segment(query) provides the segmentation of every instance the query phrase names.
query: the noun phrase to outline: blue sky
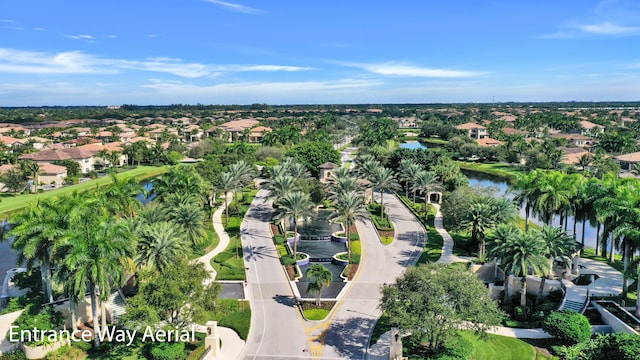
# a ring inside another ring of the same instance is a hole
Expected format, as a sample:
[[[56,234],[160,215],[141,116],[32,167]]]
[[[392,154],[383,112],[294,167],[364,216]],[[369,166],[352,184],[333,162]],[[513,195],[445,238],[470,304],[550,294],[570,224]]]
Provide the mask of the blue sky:
[[[159,104],[247,104],[400,103],[537,101],[640,101],[640,0],[540,0],[495,1],[487,0],[419,0],[395,1],[328,0],[318,1],[290,0],[195,0],[167,1],[129,0],[53,1],[13,0],[0,2],[0,106]]]

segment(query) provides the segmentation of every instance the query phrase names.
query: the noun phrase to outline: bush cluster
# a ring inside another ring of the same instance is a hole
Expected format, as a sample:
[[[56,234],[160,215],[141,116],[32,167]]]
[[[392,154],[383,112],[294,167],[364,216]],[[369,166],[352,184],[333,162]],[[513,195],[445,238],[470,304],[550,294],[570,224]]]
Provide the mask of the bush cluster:
[[[591,338],[591,327],[587,317],[577,312],[570,310],[562,310],[553,312],[547,316],[542,325],[543,330],[567,344],[572,345],[587,341]]]

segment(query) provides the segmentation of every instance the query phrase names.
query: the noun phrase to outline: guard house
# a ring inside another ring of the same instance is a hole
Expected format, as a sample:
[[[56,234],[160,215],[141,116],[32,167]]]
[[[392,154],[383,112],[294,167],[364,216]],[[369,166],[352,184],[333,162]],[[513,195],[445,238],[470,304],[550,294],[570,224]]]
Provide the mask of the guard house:
[[[326,163],[320,165],[319,168],[319,181],[322,183],[327,183],[331,177],[333,173],[333,171],[339,167],[339,166],[335,164],[330,162],[326,162]]]

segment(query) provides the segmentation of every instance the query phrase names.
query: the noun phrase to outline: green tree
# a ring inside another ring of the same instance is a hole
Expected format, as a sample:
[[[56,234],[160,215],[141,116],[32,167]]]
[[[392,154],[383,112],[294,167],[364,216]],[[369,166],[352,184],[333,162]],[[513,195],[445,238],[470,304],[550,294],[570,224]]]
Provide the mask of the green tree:
[[[8,170],[0,175],[0,182],[2,182],[6,188],[10,191],[15,195],[17,192],[25,189],[27,185],[27,179],[22,171],[13,168]]]
[[[384,194],[386,190],[397,190],[399,186],[391,169],[385,168],[381,166],[374,170],[372,177],[372,181],[375,187],[377,187],[380,194],[380,203],[381,207],[380,212],[380,217],[383,218],[385,217],[384,210]]]
[[[220,284],[211,281],[206,285],[202,284],[211,276],[200,262],[189,264],[185,259],[169,264],[162,276],[155,276],[151,275],[142,279],[138,296],[144,299],[148,305],[152,307],[161,319],[173,326],[182,328],[194,321],[194,318],[200,318],[207,311],[215,310],[216,300],[221,290]]]
[[[386,141],[397,137],[397,123],[390,118],[386,117],[375,118],[371,118],[364,121],[360,124],[360,130],[358,136],[358,143],[362,146],[366,147],[381,146],[387,146]]]
[[[442,187],[438,182],[434,172],[424,170],[420,170],[414,177],[412,181],[412,186],[411,188],[414,193],[414,204],[415,202],[415,193],[418,192],[422,194],[424,198],[425,212],[425,217],[428,217],[428,213],[429,193],[433,191],[442,191]]]
[[[322,163],[330,162],[338,164],[341,158],[339,152],[333,148],[332,144],[324,142],[305,142],[292,146],[284,155],[294,158],[299,163],[303,164],[312,175],[317,177],[319,172],[318,168]]]
[[[131,240],[131,234],[127,232],[123,222],[117,220],[111,216],[100,199],[90,199],[74,209],[70,215],[70,228],[64,240],[64,264],[73,273],[72,277],[76,288],[84,287],[89,289],[91,300],[91,306],[94,334],[100,331],[98,308],[98,299],[101,301],[102,327],[106,326],[106,317],[105,304],[110,294],[111,284],[120,285],[124,274],[123,260],[129,258],[133,250],[133,244]],[[100,344],[100,339],[96,336],[93,343],[97,348]]]
[[[318,307],[321,303],[321,296],[322,290],[326,287],[330,286],[333,279],[333,274],[327,268],[320,264],[312,264],[307,270],[305,274],[310,281],[307,290],[314,293],[316,297],[316,304]]]
[[[389,317],[391,325],[397,327],[404,333],[410,333],[434,353],[438,352],[446,341],[455,336],[462,327],[482,333],[501,322],[503,315],[496,303],[490,299],[483,283],[473,274],[462,267],[433,263],[410,268],[392,284],[383,286],[380,307]]]
[[[543,175],[539,170],[534,170],[523,175],[518,175],[516,180],[509,189],[509,192],[515,192],[514,201],[521,206],[524,204],[525,208],[525,231],[529,232],[529,221],[532,209],[535,208],[535,201],[537,201],[540,185],[540,181]]]
[[[182,230],[186,239],[190,244],[195,245],[200,244],[206,237],[206,215],[201,206],[196,203],[190,202],[167,208],[166,213],[166,219],[175,224]]]

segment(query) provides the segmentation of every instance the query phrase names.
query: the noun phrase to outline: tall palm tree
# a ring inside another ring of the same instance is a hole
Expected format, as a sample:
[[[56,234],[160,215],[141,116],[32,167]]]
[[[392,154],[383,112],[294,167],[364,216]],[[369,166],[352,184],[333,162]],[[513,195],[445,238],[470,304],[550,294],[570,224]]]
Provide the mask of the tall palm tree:
[[[422,170],[417,173],[413,179],[412,191],[413,191],[415,196],[416,191],[417,192],[421,193],[424,197],[425,213],[425,217],[428,217],[428,213],[429,193],[433,191],[438,191],[442,190],[442,187],[438,181],[436,176],[434,172]],[[414,200],[415,203],[415,197]]]
[[[234,176],[238,183],[238,187],[239,191],[242,195],[243,200],[244,198],[244,188],[252,182],[256,174],[256,170],[254,165],[250,164],[243,160],[241,160],[233,164],[228,167],[228,171]],[[238,204],[238,197],[236,192],[236,207]]]
[[[310,178],[311,175],[303,164],[296,162],[294,158],[287,158],[281,163],[286,170],[287,174],[288,174],[295,178],[298,182],[302,180]]]
[[[267,188],[269,192],[268,198],[273,200],[276,205],[279,199],[288,193],[291,192],[300,190],[298,184],[296,180],[293,176],[286,174],[281,174],[272,178],[267,181]]]
[[[134,261],[139,268],[148,268],[156,270],[160,274],[175,261],[180,258],[185,258],[190,251],[189,244],[180,230],[168,222],[161,221],[150,225],[146,225],[142,231],[141,238],[137,246],[137,253],[134,258]]]
[[[24,160],[19,163],[21,172],[28,176],[33,176],[33,183],[34,183],[32,192],[36,193],[39,185],[39,174],[40,168],[39,164],[34,161],[30,160]]]
[[[414,180],[418,173],[418,172],[422,170],[422,166],[411,159],[402,159],[398,168],[398,172],[397,176],[398,180],[404,183],[405,196],[409,196],[410,185]]]
[[[393,174],[392,170],[387,168],[381,167],[376,167],[372,175],[372,181],[377,188],[380,193],[380,203],[381,207],[380,212],[380,217],[384,219],[384,194],[385,190],[396,190],[399,186]]]
[[[339,192],[333,199],[333,204],[335,211],[333,214],[332,219],[338,219],[343,222],[345,229],[345,233],[347,240],[347,255],[350,262],[351,260],[351,226],[358,220],[363,220],[368,218],[369,214],[364,203],[364,199],[362,193],[358,191]]]
[[[64,259],[65,266],[69,268],[72,273],[73,287],[77,289],[82,288],[88,288],[90,292],[94,334],[97,334],[100,330],[98,308],[98,300],[101,308],[103,329],[106,323],[106,317],[105,304],[108,299],[112,283],[119,287],[124,276],[123,259],[129,258],[132,253],[133,245],[123,223],[110,216],[103,203],[98,199],[90,199],[74,210],[71,215],[71,228],[67,233],[65,240],[66,255]],[[98,347],[100,343],[99,337],[94,336],[94,346]]]
[[[329,199],[334,199],[343,193],[354,191],[360,191],[362,186],[358,183],[356,178],[351,176],[338,176],[334,173],[329,179],[329,181],[326,185],[327,192],[329,195]]]
[[[321,303],[321,295],[323,288],[330,286],[333,279],[333,274],[327,268],[320,264],[312,264],[307,270],[305,274],[310,281],[307,290],[316,294],[316,304],[318,307]]]
[[[542,215],[547,225],[551,225],[553,219],[553,215],[557,214],[561,215],[560,222],[562,226],[564,211],[571,206],[571,202],[572,194],[574,190],[573,183],[574,178],[564,173],[556,171],[550,171],[543,176],[539,183],[540,188],[535,202],[537,211]]]
[[[299,191],[296,191],[285,194],[278,202],[278,208],[276,209],[275,218],[276,220],[291,218],[293,219],[293,255],[294,259],[297,259],[297,249],[298,219],[302,218],[311,214],[313,210],[314,205],[310,198],[309,194]]]
[[[472,242],[478,244],[478,258],[483,259],[485,255],[485,235],[488,230],[496,226],[496,222],[492,215],[492,207],[487,203],[481,201],[472,203],[467,213],[467,216],[463,223],[464,227],[471,230]]]
[[[216,189],[224,194],[225,214],[225,224],[228,224],[229,215],[228,196],[229,193],[237,190],[237,182],[235,177],[232,173],[228,172],[223,172],[217,179],[216,183],[214,185]]]
[[[516,191],[516,194],[513,200],[521,206],[524,204],[525,208],[525,231],[529,231],[529,221],[532,209],[536,207],[535,204],[539,195],[540,183],[543,174],[540,170],[535,170],[523,175],[519,175],[513,185],[509,189],[508,191]]]
[[[520,307],[526,307],[526,277],[529,273],[530,269],[535,273],[541,274],[545,272],[547,264],[547,260],[545,256],[544,244],[538,232],[528,232],[517,231],[514,236],[506,240],[499,246],[493,249],[493,254],[497,257],[506,273],[512,273],[516,276],[522,277],[522,289],[520,303]]]
[[[172,207],[166,209],[166,219],[171,222],[176,223],[184,233],[184,235],[188,242],[193,245],[200,244],[206,236],[206,215],[202,208],[196,203],[187,203]]]
[[[70,227],[68,213],[76,203],[74,197],[70,196],[63,199],[44,199],[32,204],[24,211],[14,216],[10,222],[17,225],[9,232],[9,236],[14,236],[12,247],[18,251],[18,262],[26,261],[27,267],[32,268],[37,260],[40,266],[43,295],[46,302],[53,302],[52,283],[52,264],[57,258],[51,253],[57,243],[61,241],[65,233]]]

